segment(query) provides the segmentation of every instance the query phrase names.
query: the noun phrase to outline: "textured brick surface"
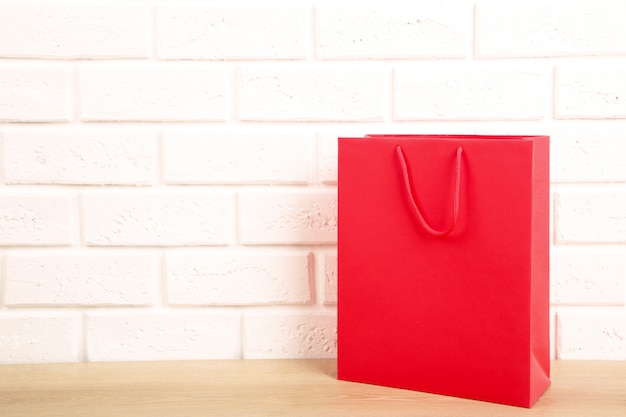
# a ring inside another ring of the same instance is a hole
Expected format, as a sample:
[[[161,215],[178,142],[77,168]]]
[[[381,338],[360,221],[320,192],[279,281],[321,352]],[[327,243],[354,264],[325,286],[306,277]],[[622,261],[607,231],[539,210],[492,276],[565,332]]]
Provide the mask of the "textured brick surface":
[[[626,243],[626,190],[622,187],[615,187],[615,189],[607,189],[603,191],[563,191],[556,194],[555,209],[555,226],[556,238],[558,242],[567,243]]]
[[[241,305],[264,304],[305,304],[313,301],[313,292],[311,286],[314,278],[312,273],[314,260],[313,255],[303,252],[295,253],[279,252],[275,253],[249,252],[228,254],[223,252],[207,251],[195,251],[190,253],[186,252],[172,253],[166,257],[166,271],[168,283],[167,291],[169,303],[177,305]]]
[[[338,140],[337,135],[325,134],[319,136],[318,143],[318,177],[320,181],[325,184],[337,184],[338,154]]]
[[[379,5],[363,3],[360,8],[353,5],[321,6],[316,9],[317,49],[319,57],[325,59],[348,59],[361,58],[368,59],[429,58],[464,58],[468,53],[471,17],[471,7],[457,3],[446,5],[427,3],[416,7],[396,2],[383,8]]]
[[[289,313],[255,312],[247,312],[244,317],[244,359],[267,358],[324,358],[336,356],[336,319],[334,314],[322,313],[299,314]]]
[[[56,253],[38,251],[21,253],[8,253],[5,263],[5,303],[10,306],[30,306],[53,305],[59,306],[78,305],[100,306],[105,305],[150,305],[153,300],[157,281],[156,277],[158,261],[158,257],[148,254],[136,254],[83,251],[60,252]]]
[[[325,253],[323,257],[323,268],[324,290],[324,304],[337,304],[337,281],[338,277],[337,270],[337,253]]]
[[[623,249],[611,247],[575,247],[571,248],[556,248],[551,255],[551,302],[556,305],[626,305],[626,260]]]
[[[87,358],[92,361],[128,361],[192,359],[200,360],[217,359],[236,359],[241,356],[240,345],[241,338],[239,328],[240,318],[238,313],[224,312],[176,311],[133,312],[129,311],[89,313],[87,319]]]
[[[245,244],[294,244],[317,243],[332,243],[336,241],[337,219],[337,198],[335,194],[327,192],[320,193],[302,192],[249,192],[239,194],[239,221],[240,241]]]
[[[561,119],[626,119],[626,66],[622,65],[603,66],[559,66],[556,71],[555,92],[555,117]]]
[[[594,360],[626,360],[626,314],[623,309],[608,308],[599,310],[589,309],[565,310],[557,312],[557,346],[559,359]]]
[[[145,65],[109,65],[103,66],[83,66],[79,71],[80,115],[82,120],[93,121],[156,121],[169,120],[192,121],[219,121],[225,119],[227,112],[227,89],[228,77],[225,71],[206,66],[190,65],[165,65],[161,64]]]
[[[612,126],[604,127],[595,122],[589,122],[589,124],[574,126],[563,129],[555,129],[551,134],[551,181],[556,182],[578,183],[593,182],[626,182],[626,146],[619,146],[626,143],[626,131],[623,126]]]
[[[458,66],[447,66],[443,67],[422,67],[400,68],[395,71],[394,94],[394,116],[396,120],[522,120],[538,120],[544,116],[544,93],[546,85],[545,76],[540,70],[530,69],[519,69],[519,67],[497,68],[482,66],[471,66],[463,69]]]
[[[109,193],[105,192],[86,193],[81,200],[83,204],[85,241],[88,245],[99,246],[121,246],[220,245],[229,243],[234,235],[234,196],[230,193],[214,192],[180,191],[158,192],[153,191]]]
[[[310,164],[313,142],[312,135],[300,133],[289,134],[281,133],[262,134],[258,133],[239,134],[229,133],[213,133],[209,131],[167,131],[164,135],[164,163],[165,179],[168,183],[179,184],[197,184],[201,183],[214,184],[305,184],[309,182],[310,174]]]
[[[231,4],[224,2],[216,4],[186,1],[188,2],[164,2],[158,5],[157,25],[159,56],[168,59],[194,58],[195,59],[302,59],[306,57],[308,46],[308,31],[310,11],[306,7],[287,5],[255,5],[251,3],[243,5]]]
[[[72,201],[70,197],[64,195],[47,193],[28,193],[24,192],[18,193],[5,191],[0,196],[0,245],[66,245],[72,243],[72,217],[74,213],[72,209]]]
[[[619,1],[582,1],[574,2],[544,1],[542,2],[479,2],[477,6],[476,19],[476,34],[477,56],[486,58],[509,57],[532,57],[622,55],[626,54],[626,28],[623,23],[624,4]]]
[[[0,122],[12,122],[16,121],[35,122],[66,122],[72,119],[73,108],[71,100],[71,88],[72,72],[68,67],[48,64],[38,65],[20,65],[4,64],[0,63]]]
[[[238,87],[239,118],[243,120],[254,121],[375,121],[384,119],[385,90],[384,85],[385,73],[375,68],[291,68],[278,68],[254,67],[239,70]]]
[[[70,129],[7,129],[4,133],[4,150],[5,160],[4,175],[6,183],[13,184],[116,184],[144,185],[152,183],[155,177],[156,153],[156,143],[157,135],[154,130],[137,130],[117,129],[108,131],[101,129],[74,130]]]
[[[76,340],[79,334],[79,320],[73,315],[65,313],[35,315],[31,313],[4,312],[0,316],[0,363],[36,363],[59,362],[76,362],[79,358]]]
[[[134,2],[100,3],[97,7],[78,1],[43,2],[23,1],[10,1],[0,4],[0,56],[10,57],[39,58],[45,57],[58,58],[112,58],[145,57],[149,56],[150,8],[148,4]]]

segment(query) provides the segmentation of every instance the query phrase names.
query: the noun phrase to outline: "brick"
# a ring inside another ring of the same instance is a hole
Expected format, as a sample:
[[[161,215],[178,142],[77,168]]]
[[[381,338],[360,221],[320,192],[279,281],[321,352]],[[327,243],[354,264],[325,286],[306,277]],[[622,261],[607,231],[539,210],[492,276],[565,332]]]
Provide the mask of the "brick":
[[[472,14],[471,8],[466,5],[453,4],[447,5],[438,5],[426,3],[419,7],[396,4],[387,4],[383,7],[365,4],[333,6],[319,6],[316,10],[317,56],[324,59],[404,59],[427,58],[461,58],[467,56],[470,43]]]
[[[603,247],[557,247],[552,250],[551,257],[551,304],[556,305],[624,305],[626,301],[626,261],[623,248]]]
[[[72,70],[56,65],[47,65],[41,64],[37,66],[15,65],[5,64],[0,66],[0,122],[66,122],[71,120],[72,116],[71,88]]]
[[[246,244],[291,244],[332,243],[336,242],[337,224],[337,198],[336,193],[322,192],[291,191],[257,192],[252,191],[239,193],[239,222],[240,242]]]
[[[159,57],[167,59],[209,59],[218,60],[241,59],[302,59],[306,57],[308,47],[309,11],[307,7],[295,7],[286,4],[278,5],[228,5],[224,2],[218,5],[213,5],[194,2],[159,3],[157,11],[157,33]]]
[[[374,68],[354,68],[345,66],[337,68],[305,68],[301,67],[285,68],[248,67],[240,69],[238,80],[238,114],[240,119],[247,121],[382,121],[386,112],[387,95],[385,89],[385,71]]]
[[[91,251],[53,252],[9,253],[6,258],[5,304],[9,306],[93,306],[116,305],[152,305],[157,280],[158,257],[145,253],[107,252],[100,253]]]
[[[477,56],[481,58],[576,56],[623,55],[626,51],[626,28],[623,24],[623,5],[620,1],[578,2],[491,2],[478,4],[476,15],[476,46]]]
[[[555,218],[556,240],[560,243],[626,243],[626,192],[620,189],[613,191],[563,191],[556,193],[555,208]]]
[[[95,6],[74,1],[55,2],[51,4],[13,1],[0,4],[0,56],[7,57],[34,58],[114,58],[147,57],[149,52],[149,40],[151,11],[148,4],[130,3],[107,4],[101,3]]]
[[[166,256],[167,295],[169,303],[176,305],[242,305],[265,304],[304,304],[313,302],[313,255],[302,252],[295,253],[235,252],[195,251],[191,253],[185,251],[181,253],[174,252]]]
[[[237,359],[241,357],[240,315],[236,312],[177,310],[175,311],[162,311],[140,312],[135,311],[97,312],[87,314],[87,358],[91,361],[131,361]]]
[[[336,337],[336,315],[328,312],[320,312],[302,313],[292,312],[249,311],[244,314],[244,359],[323,358],[335,358],[337,342]]]
[[[318,177],[320,182],[324,184],[337,184],[338,166],[338,136],[335,134],[323,134],[318,139]]]
[[[176,64],[169,65],[163,64],[124,64],[107,65],[103,64],[96,66],[83,66],[79,71],[80,111],[81,119],[87,121],[223,121],[226,117],[228,105],[228,95],[227,88],[231,82],[226,70],[207,67],[202,65]]]
[[[166,183],[173,184],[305,184],[310,181],[310,155],[312,151],[313,135],[296,133],[292,134],[262,133],[214,133],[203,131],[166,131],[164,135],[164,175]]]
[[[226,192],[199,190],[192,191],[180,190],[161,191],[145,190],[123,192],[101,192],[85,193],[83,197],[84,225],[84,237],[87,245],[98,246],[127,246],[144,245],[148,246],[191,245],[221,245],[230,243],[234,236],[234,195]]]
[[[472,66],[464,68],[456,67],[403,67],[395,69],[394,96],[394,119],[399,120],[535,120],[542,119],[544,115],[544,95],[547,87],[545,75],[540,70],[503,67],[482,67]]]
[[[0,363],[7,364],[29,363],[76,362],[79,360],[78,354],[79,320],[74,315],[66,314],[40,314],[9,312],[4,312],[0,317]]]
[[[155,131],[87,129],[20,129],[4,130],[5,181],[9,184],[117,184],[140,185],[152,184],[155,177],[157,135]]]
[[[551,181],[558,182],[580,183],[587,182],[621,182],[626,181],[626,133],[623,128],[615,127],[604,127],[593,121],[593,125],[586,126],[573,125],[566,129],[561,129],[551,133]]]
[[[62,195],[42,193],[17,193],[4,191],[0,197],[0,246],[25,245],[38,245],[42,246],[53,245],[68,245],[72,243],[72,199]]]
[[[550,317],[549,331],[550,333],[550,359],[553,360],[557,359],[556,344],[556,313],[555,308],[551,307],[549,315]]]
[[[555,118],[560,119],[626,119],[626,67],[612,65],[610,66],[561,66],[556,68],[555,95]]]
[[[337,304],[337,253],[325,253],[323,256],[323,271],[324,293],[324,304],[331,305]]]
[[[626,310],[621,308],[608,308],[600,309],[581,308],[569,310],[562,310],[557,312],[557,359],[588,360],[626,360]]]

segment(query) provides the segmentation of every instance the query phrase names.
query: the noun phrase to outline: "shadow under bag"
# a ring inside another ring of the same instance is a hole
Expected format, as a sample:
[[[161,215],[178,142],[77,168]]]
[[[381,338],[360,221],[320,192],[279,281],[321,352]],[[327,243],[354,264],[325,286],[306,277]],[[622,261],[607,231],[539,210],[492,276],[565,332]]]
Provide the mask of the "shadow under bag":
[[[430,392],[530,408],[550,385],[549,287],[549,140],[547,136],[373,135],[360,138],[339,138],[338,206],[338,379]]]

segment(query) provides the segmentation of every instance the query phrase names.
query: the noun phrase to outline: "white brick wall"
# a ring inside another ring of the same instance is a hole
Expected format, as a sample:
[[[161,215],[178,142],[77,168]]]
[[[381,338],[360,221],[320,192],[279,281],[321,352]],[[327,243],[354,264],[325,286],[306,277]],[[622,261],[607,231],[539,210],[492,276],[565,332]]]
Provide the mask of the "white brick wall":
[[[224,245],[230,243],[234,236],[234,194],[229,192],[216,192],[212,190],[183,190],[161,191],[145,190],[125,191],[115,192],[87,192],[82,198],[82,204],[85,244],[92,246],[153,246]]]
[[[4,132],[3,142],[5,158],[4,177],[7,184],[91,184],[148,185],[154,182],[156,175],[157,145],[157,131],[153,129],[132,130],[128,129],[34,129],[30,128],[7,128]]]
[[[157,280],[158,258],[154,254],[98,252],[80,250],[68,252],[39,252],[31,251],[24,253],[7,253],[5,263],[5,305],[10,306],[65,306],[69,305],[86,306],[117,305],[151,305],[154,300],[154,284]]]
[[[80,320],[77,315],[60,312],[55,314],[47,313],[9,312],[3,311],[0,317],[0,353],[3,363],[34,363],[57,362],[74,362],[79,360],[79,349],[77,341],[82,336],[79,330]]]
[[[597,244],[606,243],[626,243],[626,186],[613,186],[598,190],[578,190],[572,191],[566,190],[557,192],[555,204],[556,217],[555,228],[557,243],[593,243]]]
[[[553,305],[590,305],[623,305],[626,291],[626,259],[622,248],[610,246],[570,247],[559,246],[553,250],[551,261],[551,300]]]
[[[75,0],[74,1],[38,2],[3,1],[0,5],[0,55],[7,57],[72,59],[77,58],[145,58],[149,57],[150,5],[134,2],[128,2],[113,4],[100,3],[97,7]]]
[[[159,57],[165,59],[256,59],[260,60],[283,59],[302,59],[306,57],[310,30],[310,11],[304,6],[253,4],[255,3],[229,5],[225,4],[216,5],[199,2],[170,2],[158,4],[157,13],[157,40]]]
[[[9,64],[0,62],[0,86],[2,90],[0,97],[0,122],[67,122],[72,120],[73,111],[72,98],[72,76],[73,72],[69,67],[49,64]]]
[[[89,313],[86,320],[87,358],[92,361],[130,361],[184,359],[233,359],[241,356],[241,345],[240,316],[237,312],[189,311],[156,311],[148,313],[133,311],[99,312]]]
[[[324,295],[324,304],[337,304],[337,253],[325,253],[323,257]]]
[[[552,221],[551,286],[551,340],[553,357],[563,359],[625,359],[626,352],[626,49],[625,4],[619,0],[565,2],[561,0],[500,2],[491,0],[353,2],[307,1],[158,1],[0,0],[0,363],[169,359],[332,357],[336,355],[337,229],[337,137],[373,133],[551,134]]]
[[[612,182],[617,183],[626,181],[626,147],[614,145],[626,142],[626,131],[623,125],[615,124],[602,125],[594,121],[584,125],[576,124],[561,128],[554,129],[551,138],[551,149],[552,153],[551,166],[551,178],[553,182],[563,183]]]
[[[239,205],[238,210],[240,226],[240,241],[244,244],[298,244],[331,243],[336,242],[337,218],[337,201],[336,194],[328,192],[309,191],[305,192],[301,190],[286,192],[264,191],[242,192],[239,196]]]
[[[384,118],[384,107],[387,100],[385,87],[386,73],[381,69],[358,66],[336,68],[332,66],[320,68],[284,67],[251,67],[241,68],[238,72],[238,115],[241,120],[250,121],[378,121]]]
[[[592,309],[588,311],[578,310],[564,310],[557,313],[557,342],[558,359],[585,359],[626,360],[626,315],[623,308],[605,308],[601,309]]]
[[[322,183],[329,184],[337,184],[337,179],[338,168],[337,163],[338,151],[336,143],[337,139],[336,135],[330,134],[325,134],[318,139],[318,150],[319,172],[319,179]]]
[[[307,304],[312,302],[314,293],[312,286],[314,280],[313,271],[314,257],[312,253],[299,252],[291,253],[287,252],[269,253],[262,251],[235,253],[220,251],[193,251],[174,252],[166,257],[167,300],[174,305],[242,305],[265,304]]]
[[[395,70],[394,95],[394,116],[398,120],[538,120],[544,116],[545,72],[537,69],[520,69],[518,64],[513,67],[497,68],[475,65],[467,66],[458,64],[439,67],[402,67]]]
[[[538,57],[624,55],[626,51],[626,45],[623,40],[626,36],[626,28],[623,24],[622,15],[626,10],[625,5],[615,1],[600,1],[595,2],[585,1],[569,2],[559,1],[509,2],[492,2],[478,8],[476,22],[476,43],[477,55],[482,58],[521,57]]]
[[[194,129],[190,131],[165,131],[163,140],[164,168],[164,179],[169,184],[304,184],[310,183],[311,159],[313,134],[296,132],[292,134],[278,133],[257,133],[253,132],[244,134],[218,133]]]
[[[416,7],[402,4],[387,8],[375,3],[366,3],[359,7],[352,5],[330,6],[324,5],[317,8],[315,16],[317,25],[317,56],[323,59],[389,59],[412,58],[463,58],[469,54],[469,45],[472,7],[470,3],[465,4],[453,3],[445,5],[435,2],[429,2]]]
[[[79,69],[80,119],[87,121],[161,121],[165,120],[188,121],[220,121],[226,119],[228,106],[226,96],[229,79],[226,71],[202,65],[181,65],[143,64],[110,64],[94,66],[84,65]]]
[[[279,359],[286,358],[324,358],[336,356],[336,317],[329,313],[310,313],[304,314],[280,312],[251,311],[244,316],[243,332],[244,336],[244,345],[243,358],[248,359],[271,358]]]
[[[626,118],[626,105],[624,101],[626,94],[626,65],[606,67],[593,65],[595,66],[560,66],[556,69],[555,92],[555,117],[562,119],[601,119],[612,118],[621,119]]]
[[[18,191],[3,189],[0,195],[0,245],[7,246],[31,245],[35,246],[52,245],[68,245],[72,243],[72,219],[76,214],[73,208],[71,195],[63,195],[59,193]]]

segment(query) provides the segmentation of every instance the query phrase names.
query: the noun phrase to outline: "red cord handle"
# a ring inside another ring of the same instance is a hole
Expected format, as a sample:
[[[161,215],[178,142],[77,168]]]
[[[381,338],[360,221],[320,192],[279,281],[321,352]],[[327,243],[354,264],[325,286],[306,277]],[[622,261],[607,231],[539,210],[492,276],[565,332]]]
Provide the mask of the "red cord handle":
[[[446,230],[437,230],[428,224],[415,200],[408,171],[407,165],[403,151],[400,145],[396,145],[396,154],[402,170],[405,188],[410,204],[411,209],[419,222],[427,232],[434,236],[445,236],[451,233],[454,229],[457,223],[460,204],[460,195],[462,159],[463,148],[459,146],[456,152],[456,167],[455,188],[453,214],[453,219],[451,224]]]

